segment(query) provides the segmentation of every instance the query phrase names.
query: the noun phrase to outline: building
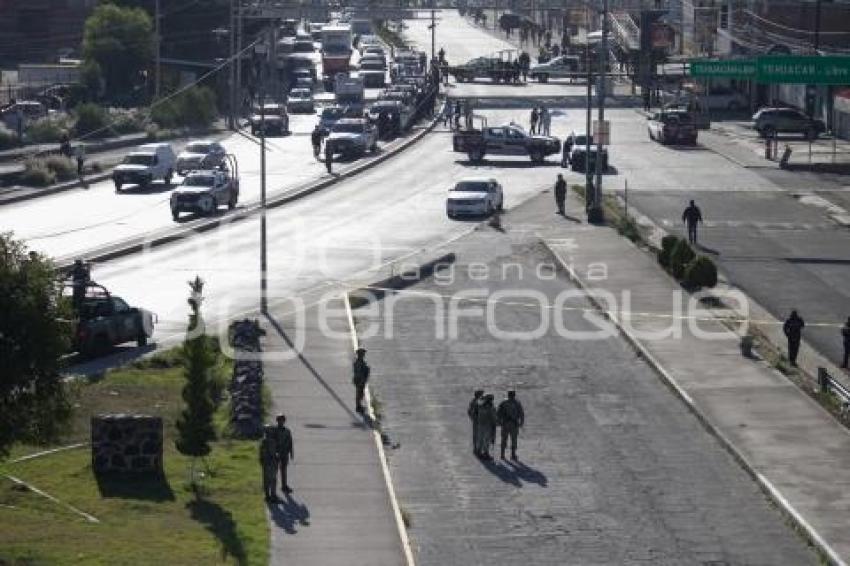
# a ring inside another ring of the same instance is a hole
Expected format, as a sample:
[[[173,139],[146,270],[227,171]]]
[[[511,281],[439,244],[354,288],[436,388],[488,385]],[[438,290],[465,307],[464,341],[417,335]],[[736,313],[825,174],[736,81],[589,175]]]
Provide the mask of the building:
[[[83,34],[84,22],[95,6],[97,0],[0,0],[0,68],[8,68],[16,66],[20,62],[57,62],[59,57],[79,52]]]

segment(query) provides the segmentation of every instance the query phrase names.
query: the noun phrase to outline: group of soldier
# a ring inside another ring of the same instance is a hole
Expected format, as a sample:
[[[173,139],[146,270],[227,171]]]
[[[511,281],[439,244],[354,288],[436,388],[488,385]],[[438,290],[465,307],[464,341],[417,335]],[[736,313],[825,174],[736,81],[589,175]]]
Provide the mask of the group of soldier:
[[[487,394],[481,389],[475,391],[472,399],[469,404],[467,412],[472,424],[473,452],[478,458],[489,461],[493,459],[490,453],[491,447],[495,445],[497,427],[501,428],[500,456],[504,461],[508,440],[510,440],[511,460],[517,461],[517,445],[519,429],[524,426],[524,411],[521,403],[517,400],[515,391],[511,390],[507,391],[507,398],[500,403],[497,409],[494,405],[494,394]]]

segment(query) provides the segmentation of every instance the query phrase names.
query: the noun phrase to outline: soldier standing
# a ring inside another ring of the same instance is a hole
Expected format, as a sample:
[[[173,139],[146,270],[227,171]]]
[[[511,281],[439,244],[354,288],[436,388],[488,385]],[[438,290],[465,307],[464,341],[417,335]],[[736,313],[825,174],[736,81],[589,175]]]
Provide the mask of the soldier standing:
[[[505,460],[505,453],[508,437],[510,437],[511,445],[511,460],[517,460],[516,454],[518,433],[520,428],[524,425],[524,413],[522,405],[515,397],[515,391],[511,390],[507,392],[507,399],[501,402],[497,411],[497,417],[501,430],[501,459]]]
[[[90,268],[80,259],[75,259],[71,274],[72,284],[73,288],[72,293],[72,300],[74,308],[79,312],[82,306],[86,292],[86,288],[90,281]]]
[[[789,360],[792,366],[797,367],[797,358],[801,341],[801,333],[805,325],[804,321],[798,314],[796,310],[792,310],[788,319],[784,322],[783,331],[787,338],[788,344]]]
[[[276,440],[277,457],[279,461],[282,491],[287,494],[293,491],[288,485],[287,469],[290,459],[294,460],[294,447],[291,432],[285,425],[286,419],[285,415],[279,414],[276,419],[277,423]]]
[[[472,438],[473,452],[476,456],[479,454],[477,450],[476,441],[478,434],[478,427],[477,416],[478,410],[484,391],[479,389],[474,391],[473,399],[470,401],[467,412],[472,424]]]
[[[479,457],[485,460],[493,460],[489,452],[491,446],[495,441],[495,431],[497,424],[497,416],[496,411],[493,405],[494,397],[491,393],[483,396],[483,397],[476,414],[477,424],[476,452]]]
[[[262,469],[262,478],[264,498],[266,502],[273,503],[279,501],[275,493],[278,457],[277,454],[277,443],[275,429],[273,425],[265,425],[263,431],[264,433],[259,446],[259,459]]]
[[[531,135],[535,135],[537,130],[537,126],[538,118],[539,117],[537,107],[534,107],[531,112],[530,117],[530,128],[529,132]]]
[[[367,351],[363,348],[356,349],[356,358],[353,364],[353,383],[355,387],[355,408],[356,412],[363,414],[365,410],[363,403],[365,394],[365,390],[370,374],[370,368],[364,358]]]
[[[562,174],[558,174],[554,189],[554,194],[559,215],[565,215],[565,203],[567,188],[565,181]]]
[[[332,145],[329,140],[325,142],[325,163],[328,174],[332,173],[332,169],[333,153]]]
[[[311,140],[314,156],[318,161],[320,153],[322,137],[322,132],[318,124],[317,124],[311,134]]]
[[[850,359],[850,318],[849,316],[844,326],[841,330],[843,341],[843,362],[841,366],[843,368],[848,368],[848,359]]]
[[[688,232],[688,239],[690,244],[696,245],[697,241],[697,227],[698,223],[703,221],[700,209],[695,204],[694,200],[691,200],[689,206],[684,211],[682,215],[682,219],[686,224]]]

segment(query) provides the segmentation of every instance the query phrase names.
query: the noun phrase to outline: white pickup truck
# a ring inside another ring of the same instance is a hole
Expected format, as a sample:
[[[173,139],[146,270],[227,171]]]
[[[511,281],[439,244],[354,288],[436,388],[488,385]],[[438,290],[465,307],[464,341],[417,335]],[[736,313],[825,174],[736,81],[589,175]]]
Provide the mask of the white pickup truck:
[[[341,154],[346,157],[353,156],[362,156],[368,151],[377,152],[377,129],[365,119],[344,118],[337,121],[331,129],[326,142],[334,154]]]
[[[237,205],[239,194],[239,184],[238,167],[235,157],[231,154],[226,154],[225,158],[220,166],[214,169],[192,171],[185,178],[182,184],[173,191],[170,198],[170,206],[173,219],[177,221],[181,212],[193,212],[204,215],[210,215],[217,211],[219,206],[225,205],[232,210]]]

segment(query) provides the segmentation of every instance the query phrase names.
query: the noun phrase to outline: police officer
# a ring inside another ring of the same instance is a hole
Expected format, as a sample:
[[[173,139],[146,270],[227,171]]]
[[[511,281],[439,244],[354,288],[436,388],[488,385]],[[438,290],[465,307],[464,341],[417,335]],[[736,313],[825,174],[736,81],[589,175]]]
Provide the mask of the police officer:
[[[365,392],[365,388],[368,382],[370,372],[370,368],[365,359],[366,350],[363,348],[356,349],[356,358],[353,364],[353,383],[355,387],[355,408],[356,412],[363,414],[365,410],[363,403]]]
[[[495,441],[495,432],[497,424],[497,417],[496,410],[494,406],[494,397],[491,393],[483,396],[476,414],[477,425],[476,452],[479,458],[486,460],[493,460],[489,452],[491,446]]]
[[[524,425],[524,413],[523,408],[520,402],[516,400],[515,391],[511,390],[507,392],[507,399],[501,402],[497,411],[497,417],[501,430],[501,459],[505,460],[505,453],[508,437],[510,437],[511,445],[511,460],[517,460],[516,454],[518,433],[520,428]]]
[[[557,174],[557,180],[554,187],[554,195],[558,211],[557,213],[561,215],[565,215],[565,202],[567,189],[566,182],[562,174]]]
[[[80,259],[75,259],[71,272],[71,276],[73,288],[72,295],[72,300],[74,308],[79,311],[82,306],[86,292],[86,288],[90,280],[90,271],[88,266]]]
[[[278,457],[277,452],[277,442],[275,428],[273,425],[265,425],[263,431],[263,436],[260,442],[259,449],[259,460],[262,470],[262,478],[264,498],[266,502],[274,503],[279,501],[276,495],[276,481]]]
[[[467,412],[472,424],[472,438],[473,452],[475,455],[479,455],[477,450],[476,441],[478,433],[478,427],[477,416],[478,410],[484,391],[479,389],[474,391],[474,395],[469,404]]]
[[[697,241],[697,227],[698,223],[703,221],[700,209],[695,204],[694,200],[691,200],[689,205],[683,212],[682,219],[686,224],[688,232],[688,239],[690,244],[696,245]]]
[[[322,137],[322,132],[318,124],[317,124],[311,134],[311,140],[314,156],[318,161],[320,153]]]
[[[276,436],[276,447],[280,470],[282,491],[287,494],[293,491],[288,485],[287,468],[290,460],[294,460],[294,446],[291,432],[285,424],[287,419],[284,414],[279,414],[276,419],[277,423]]]
[[[841,366],[843,368],[848,368],[848,359],[850,359],[850,318],[849,316],[844,326],[841,330],[843,341],[843,362]]]
[[[788,319],[784,322],[783,331],[787,338],[788,344],[789,360],[792,366],[797,367],[797,358],[801,341],[801,333],[805,325],[804,321],[798,314],[796,310],[792,310]]]

